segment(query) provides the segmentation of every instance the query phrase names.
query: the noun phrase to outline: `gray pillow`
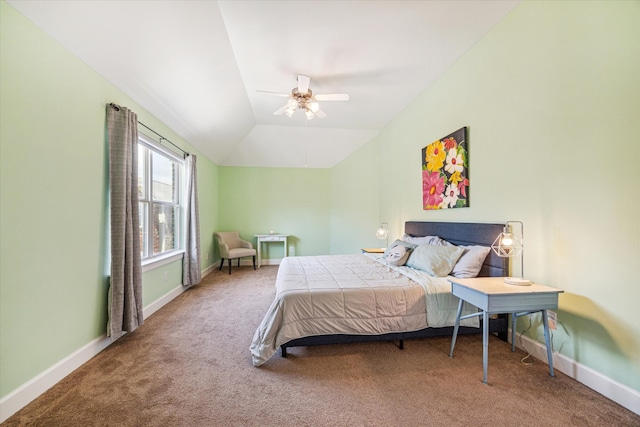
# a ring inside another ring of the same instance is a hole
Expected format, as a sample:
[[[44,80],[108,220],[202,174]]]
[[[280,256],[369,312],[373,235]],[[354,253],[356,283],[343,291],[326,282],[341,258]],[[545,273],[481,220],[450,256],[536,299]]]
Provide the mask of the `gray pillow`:
[[[461,278],[472,278],[477,277],[487,256],[492,248],[484,246],[459,246],[459,248],[463,248],[465,251],[455,265],[451,273],[454,277]]]
[[[411,236],[405,233],[402,238],[403,241],[415,244],[415,245],[426,244],[446,246],[452,246],[451,243],[443,239],[438,236]]]
[[[399,240],[395,240],[385,251],[382,257],[386,264],[396,266],[401,266],[405,264],[411,252],[416,246],[414,244],[406,242]]]
[[[458,260],[464,252],[464,249],[454,246],[439,246],[427,244],[421,244],[413,250],[406,263],[407,266],[424,271],[431,276],[442,277],[447,276],[452,270]]]

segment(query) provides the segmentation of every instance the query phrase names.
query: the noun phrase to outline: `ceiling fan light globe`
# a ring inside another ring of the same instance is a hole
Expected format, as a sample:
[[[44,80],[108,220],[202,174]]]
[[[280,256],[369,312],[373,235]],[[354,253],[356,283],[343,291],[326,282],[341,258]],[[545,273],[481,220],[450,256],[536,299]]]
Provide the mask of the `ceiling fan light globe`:
[[[313,100],[312,100],[307,103],[307,105],[308,109],[312,111],[313,113],[317,113],[317,112],[319,109],[319,104],[317,101]]]
[[[285,114],[289,117],[292,117],[295,111],[295,110],[290,108],[290,109],[285,110]]]
[[[297,101],[293,99],[289,99],[287,103],[289,109],[294,110],[298,105]]]
[[[315,115],[313,111],[309,110],[308,109],[305,113],[307,120],[309,120],[313,119]]]

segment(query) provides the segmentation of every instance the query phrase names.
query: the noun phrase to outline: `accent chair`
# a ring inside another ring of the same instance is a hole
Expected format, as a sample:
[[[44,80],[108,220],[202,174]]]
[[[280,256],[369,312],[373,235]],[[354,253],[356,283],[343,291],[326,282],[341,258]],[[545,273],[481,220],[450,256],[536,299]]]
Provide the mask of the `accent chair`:
[[[214,235],[217,239],[221,261],[219,270],[223,269],[224,259],[228,259],[229,270],[229,274],[231,274],[231,260],[238,258],[238,268],[240,265],[240,258],[252,256],[253,260],[253,268],[256,269],[256,250],[251,242],[243,240],[239,237],[239,232],[233,231],[227,232],[215,232]]]

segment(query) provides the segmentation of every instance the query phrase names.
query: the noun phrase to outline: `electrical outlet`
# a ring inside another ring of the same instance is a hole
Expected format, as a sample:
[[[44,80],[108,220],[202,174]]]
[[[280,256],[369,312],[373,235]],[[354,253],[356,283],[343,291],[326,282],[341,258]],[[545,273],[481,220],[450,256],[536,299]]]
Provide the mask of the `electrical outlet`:
[[[548,321],[549,329],[554,330],[558,329],[557,328],[557,314],[555,311],[547,310],[547,317]]]
[[[209,260],[210,258],[210,254],[208,251],[206,254],[206,260]]]
[[[166,282],[167,282],[168,278],[168,273],[166,270],[163,275],[163,281]]]

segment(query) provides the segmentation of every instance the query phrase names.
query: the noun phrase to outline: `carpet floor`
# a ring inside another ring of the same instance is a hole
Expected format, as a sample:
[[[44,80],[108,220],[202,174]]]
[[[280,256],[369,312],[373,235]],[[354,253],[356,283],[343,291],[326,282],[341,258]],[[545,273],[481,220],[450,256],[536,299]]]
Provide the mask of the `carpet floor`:
[[[512,353],[510,345],[492,336],[489,345],[489,385],[482,384],[482,335],[459,336],[454,359],[448,357],[450,337],[407,340],[403,351],[395,343],[384,342],[292,348],[287,359],[276,355],[260,368],[252,367],[249,347],[254,333],[273,298],[277,266],[266,266],[256,271],[244,265],[229,275],[225,269],[211,273],[198,285],[182,294],[146,320],[143,326],[118,340],[3,423],[2,427],[19,426],[456,426],[640,426],[639,416],[561,373],[550,378],[547,365],[537,360],[531,365],[522,364],[523,351]]]

